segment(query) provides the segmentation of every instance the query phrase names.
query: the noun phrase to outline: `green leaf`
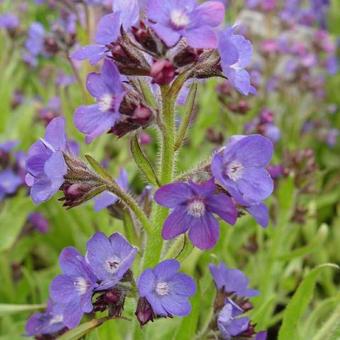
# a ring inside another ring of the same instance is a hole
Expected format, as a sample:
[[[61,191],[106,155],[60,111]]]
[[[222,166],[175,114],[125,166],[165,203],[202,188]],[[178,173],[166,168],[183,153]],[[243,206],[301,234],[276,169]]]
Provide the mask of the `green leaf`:
[[[67,332],[58,338],[60,340],[76,340],[87,334],[104,323],[107,319],[108,318],[103,318],[101,319],[95,319],[88,322],[84,323],[73,329]]]
[[[194,111],[194,107],[197,93],[197,84],[193,84],[191,87],[186,103],[185,108],[186,113],[183,119],[179,128],[175,145],[175,150],[177,151],[182,145],[187,133],[192,117]]]
[[[93,157],[87,154],[85,156],[87,160],[98,175],[99,175],[103,178],[109,181],[112,181],[113,179],[112,177],[107,170],[102,167],[100,163],[96,161]]]
[[[192,306],[192,310],[189,316],[186,317],[182,320],[175,337],[176,340],[190,340],[195,338],[195,336],[197,328],[198,321],[201,309],[200,306],[200,298],[201,294],[199,290],[198,288],[198,290],[194,296],[191,300]]]
[[[323,270],[331,268],[340,269],[337,265],[333,264],[324,264],[315,268],[308,273],[303,280],[297,290],[288,304],[285,310],[283,317],[282,325],[280,329],[279,334],[278,340],[289,340],[293,339],[297,340],[304,339],[299,336],[298,329],[298,324],[300,319],[304,313],[308,306],[313,296],[314,289],[319,275]]]
[[[46,308],[46,305],[43,304],[39,305],[25,305],[7,304],[0,304],[0,316],[3,316],[18,313],[30,311],[34,311],[39,310]]]
[[[29,213],[29,212],[33,210],[33,204],[31,200],[26,196],[24,192],[22,192],[17,196],[9,199],[4,202],[2,209],[0,213],[0,235],[1,233],[0,242],[0,252],[6,251],[12,247],[23,227]]]
[[[150,162],[147,157],[142,150],[139,144],[138,140],[137,135],[135,135],[131,138],[130,147],[131,151],[134,159],[137,165],[140,170],[144,175],[149,182],[155,186],[159,187],[160,185],[159,181],[155,172]]]

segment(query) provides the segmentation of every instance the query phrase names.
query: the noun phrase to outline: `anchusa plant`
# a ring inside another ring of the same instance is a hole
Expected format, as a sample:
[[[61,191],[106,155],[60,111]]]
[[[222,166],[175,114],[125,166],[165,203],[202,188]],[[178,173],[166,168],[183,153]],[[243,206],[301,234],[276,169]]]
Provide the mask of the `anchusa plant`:
[[[239,96],[257,93],[247,70],[252,58],[252,43],[241,34],[238,26],[223,27],[225,8],[221,1],[207,1],[200,3],[193,0],[153,0],[143,1],[113,1],[111,13],[107,13],[99,20],[94,44],[75,48],[70,57],[73,61],[88,60],[94,67],[100,62],[100,70],[87,75],[86,88],[93,99],[76,108],[73,118],[74,126],[84,135],[86,144],[94,143],[108,133],[110,138],[129,138],[132,158],[148,184],[138,198],[130,193],[128,172],[123,169],[115,180],[108,169],[87,153],[86,162],[79,157],[79,149],[65,134],[66,119],[59,115],[43,117],[48,123],[44,137],[32,145],[28,153],[26,182],[29,187],[32,200],[38,205],[49,200],[59,191],[63,193],[60,200],[66,208],[72,208],[94,199],[96,212],[109,207],[111,215],[122,220],[126,238],[117,232],[108,237],[99,231],[88,241],[85,256],[71,246],[61,252],[59,260],[62,273],[51,282],[48,306],[45,312],[33,315],[27,323],[26,331],[29,336],[57,336],[79,325],[84,315],[96,322],[95,327],[112,318],[123,318],[127,299],[134,302],[136,319],[142,326],[159,318],[183,317],[189,315],[192,309],[190,299],[194,297],[199,285],[192,277],[180,271],[180,261],[176,259],[183,252],[206,251],[215,247],[228,225],[236,225],[241,215],[250,214],[263,228],[269,224],[269,212],[264,202],[273,192],[273,180],[267,169],[273,153],[273,142],[267,137],[260,134],[231,136],[198,165],[181,173],[175,169],[179,161],[178,155],[192,123],[198,88],[205,79],[216,77],[228,79],[231,91],[237,91]],[[210,267],[217,290],[211,321],[204,333],[218,334],[222,339],[239,338],[255,338],[257,330],[245,314],[252,306],[248,299],[258,293],[248,287],[248,280],[241,271],[221,265]],[[160,159],[156,162],[151,161],[144,150],[141,135],[145,129],[156,130]],[[184,116],[178,116],[178,108],[184,109]],[[99,314],[104,312],[108,315],[100,318]],[[186,242],[187,234],[192,244]]]

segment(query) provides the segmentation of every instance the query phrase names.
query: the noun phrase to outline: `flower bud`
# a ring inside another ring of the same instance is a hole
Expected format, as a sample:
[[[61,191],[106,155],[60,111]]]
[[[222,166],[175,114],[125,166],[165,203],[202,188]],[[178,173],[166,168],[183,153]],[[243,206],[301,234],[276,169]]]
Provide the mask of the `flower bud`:
[[[176,72],[174,66],[169,60],[165,59],[162,59],[157,61],[153,64],[151,68],[150,75],[153,79],[153,82],[159,85],[166,85],[170,84],[175,77]]]
[[[150,304],[146,299],[147,298],[139,298],[137,306],[137,310],[136,310],[135,314],[141,326],[143,326],[149,322],[149,321],[153,321],[155,317],[155,315],[152,308]]]

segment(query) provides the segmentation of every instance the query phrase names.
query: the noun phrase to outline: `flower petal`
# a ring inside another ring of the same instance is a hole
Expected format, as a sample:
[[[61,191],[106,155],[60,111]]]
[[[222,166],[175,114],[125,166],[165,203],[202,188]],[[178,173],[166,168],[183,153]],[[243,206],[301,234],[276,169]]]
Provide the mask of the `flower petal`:
[[[174,208],[182,204],[192,197],[193,193],[190,187],[187,183],[180,182],[176,183],[177,182],[165,185],[156,191],[154,199],[159,204],[166,207],[170,208]]]
[[[102,45],[106,45],[116,41],[119,35],[120,31],[120,15],[116,13],[112,13],[114,14],[109,14],[102,17],[98,23],[96,37],[95,39],[97,44]],[[115,3],[117,1],[116,0],[113,2]]]
[[[174,238],[179,235],[185,233],[192,225],[193,221],[193,217],[187,214],[185,207],[178,207],[173,210],[167,218],[164,223],[162,231],[162,236],[165,240],[169,240]]]
[[[261,204],[250,206],[251,207],[246,207],[246,209],[249,213],[251,215],[255,218],[256,222],[262,226],[263,227],[267,227],[269,222],[269,214],[268,209],[266,205],[262,203],[259,203]]]
[[[209,200],[207,200],[206,205],[208,210],[216,214],[220,217],[225,221],[232,225],[235,224],[237,217],[238,213],[236,208],[233,202],[229,196],[225,194],[217,194],[209,197]]]
[[[157,279],[163,281],[167,281],[171,278],[178,272],[180,268],[180,264],[177,260],[169,259],[164,261],[163,261],[156,266],[153,270],[153,272]]]
[[[189,237],[193,244],[200,249],[209,249],[214,247],[219,237],[219,225],[216,219],[210,213],[206,213],[204,217],[200,218],[194,218],[189,233]]]
[[[196,48],[213,49],[217,47],[218,41],[217,36],[213,29],[208,26],[200,26],[196,28],[188,30],[188,31],[183,34],[186,39],[187,39],[188,45],[192,47],[192,48]]]

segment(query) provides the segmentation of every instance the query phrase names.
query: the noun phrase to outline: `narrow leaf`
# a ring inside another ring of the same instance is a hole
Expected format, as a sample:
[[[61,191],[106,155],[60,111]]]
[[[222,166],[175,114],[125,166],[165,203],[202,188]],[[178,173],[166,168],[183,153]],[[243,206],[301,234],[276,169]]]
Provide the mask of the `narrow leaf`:
[[[289,340],[294,339],[298,340],[303,338],[299,338],[298,327],[299,321],[303,315],[309,304],[313,296],[314,289],[319,275],[323,270],[330,268],[339,269],[338,265],[330,264],[325,264],[317,267],[310,271],[305,277],[285,309],[281,328],[280,328],[278,340]]]
[[[159,187],[160,185],[159,181],[155,172],[150,162],[147,157],[142,150],[139,144],[138,140],[137,135],[134,135],[131,139],[130,148],[134,159],[137,165],[140,170],[145,176],[148,181],[153,185]]]
[[[111,181],[114,179],[112,177],[107,170],[103,168],[101,164],[98,162],[91,156],[87,154],[85,156],[87,160],[90,164],[93,169],[94,169],[96,173],[106,180]]]
[[[0,316],[3,316],[18,313],[30,311],[34,311],[43,309],[47,306],[43,304],[37,305],[27,305],[7,304],[0,304]]]

